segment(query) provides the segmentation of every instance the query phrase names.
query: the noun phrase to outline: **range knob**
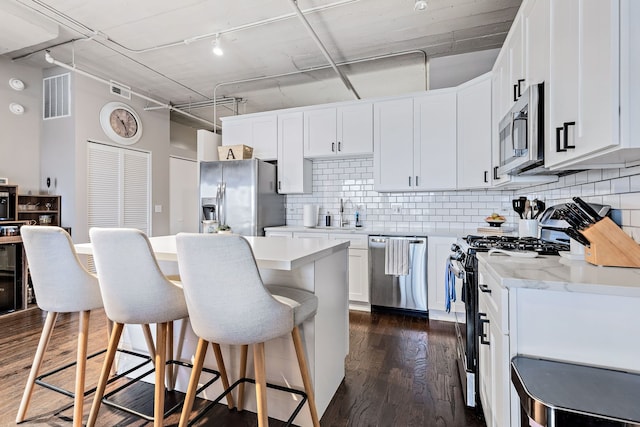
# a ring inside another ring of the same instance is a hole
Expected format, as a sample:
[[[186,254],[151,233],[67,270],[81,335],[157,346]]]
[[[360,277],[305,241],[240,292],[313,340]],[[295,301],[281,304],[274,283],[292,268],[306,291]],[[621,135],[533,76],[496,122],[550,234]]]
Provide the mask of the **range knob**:
[[[450,250],[453,252],[457,252],[460,251],[461,248],[460,247],[457,243],[453,243],[451,246]]]

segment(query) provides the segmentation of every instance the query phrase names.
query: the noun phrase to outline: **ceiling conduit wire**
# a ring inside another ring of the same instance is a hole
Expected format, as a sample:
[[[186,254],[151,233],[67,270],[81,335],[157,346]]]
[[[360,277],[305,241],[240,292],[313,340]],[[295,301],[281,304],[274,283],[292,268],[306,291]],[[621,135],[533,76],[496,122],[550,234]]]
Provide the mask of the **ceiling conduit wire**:
[[[331,66],[338,75],[345,86],[352,93],[356,99],[360,99],[360,97],[348,78],[338,67],[322,42],[309,23],[304,15],[299,8],[296,0],[290,0],[290,3],[295,12],[313,39],[316,43],[327,60],[331,65]]]
[[[408,51],[405,51],[369,57],[341,62],[336,65],[340,66],[372,61],[400,56],[415,54],[420,54],[424,57],[425,85],[425,90],[429,90],[429,81],[428,77],[429,63],[429,59],[426,53],[422,50],[412,50]],[[322,66],[312,67],[300,70],[272,75],[224,82],[218,83],[214,88],[213,98],[215,99],[217,90],[223,86],[246,83],[275,78],[284,77],[332,68],[331,64]],[[216,116],[217,118],[216,104],[213,102],[214,128],[213,127],[215,133],[218,126]]]
[[[207,120],[194,115],[182,110],[178,109],[173,106],[130,89],[131,94],[150,102],[152,102],[170,110],[206,124],[213,127],[215,130],[215,124]],[[66,64],[55,59],[47,52],[47,62],[56,65],[60,67],[74,72],[97,81],[107,85],[111,85],[110,81],[102,78],[80,69],[73,65]]]

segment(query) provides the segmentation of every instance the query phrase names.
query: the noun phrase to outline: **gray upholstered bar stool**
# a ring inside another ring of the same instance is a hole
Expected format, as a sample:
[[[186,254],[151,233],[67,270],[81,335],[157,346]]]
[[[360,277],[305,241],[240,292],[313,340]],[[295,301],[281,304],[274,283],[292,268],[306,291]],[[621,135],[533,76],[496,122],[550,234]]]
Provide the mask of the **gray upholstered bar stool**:
[[[73,395],[74,403],[73,426],[82,426],[82,421],[89,322],[91,310],[102,308],[102,301],[96,276],[87,271],[78,258],[69,234],[61,228],[49,226],[21,226],[22,239],[28,262],[37,303],[40,309],[47,312],[46,319],[16,418],[17,423],[24,421],[38,375],[59,313],[79,313],[79,327],[77,349],[75,387]]]
[[[179,283],[166,278],[160,269],[147,236],[137,229],[115,228],[92,228],[90,234],[101,293],[107,317],[115,323],[87,424],[90,427],[95,425],[117,346],[125,324],[157,324],[155,360],[154,426],[162,426],[164,418],[165,381],[166,363],[172,361],[172,327],[173,321],[186,318],[188,314],[183,292]],[[224,386],[229,387],[221,356],[217,361]]]
[[[243,237],[230,235],[197,234],[179,233],[177,237],[178,263],[192,328],[199,339],[193,368],[179,427],[186,426],[190,415],[208,342],[242,346],[240,378],[231,388],[239,384],[238,409],[242,410],[244,381],[254,382],[245,377],[247,348],[249,344],[253,344],[255,379],[259,427],[268,427],[266,386],[283,389],[266,383],[264,342],[288,334],[292,336],[312,419],[314,426],[319,426],[312,385],[299,329],[299,325],[315,315],[318,305],[317,297],[308,291],[280,286],[264,286],[250,246]]]

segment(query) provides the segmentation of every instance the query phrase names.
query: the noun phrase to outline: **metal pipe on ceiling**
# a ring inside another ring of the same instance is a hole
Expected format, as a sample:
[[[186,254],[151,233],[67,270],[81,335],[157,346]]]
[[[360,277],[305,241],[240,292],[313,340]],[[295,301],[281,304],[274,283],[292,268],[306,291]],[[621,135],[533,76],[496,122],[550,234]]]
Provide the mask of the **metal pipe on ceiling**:
[[[327,60],[331,65],[331,66],[338,75],[347,89],[354,94],[355,99],[360,99],[360,97],[348,78],[339,68],[318,36],[315,32],[298,6],[297,0],[290,0],[290,3],[295,12],[313,39],[316,43]]]
[[[150,102],[157,104],[160,106],[193,119],[207,124],[215,129],[215,124],[207,120],[194,115],[182,110],[178,109],[173,106],[140,93],[133,90],[128,90],[131,94]],[[77,73],[107,85],[111,85],[110,81],[102,78],[80,69],[73,65],[66,64],[55,59],[48,53],[46,59],[48,63],[54,64],[60,67]]]
[[[399,52],[364,58],[348,61],[341,62],[336,65],[349,65],[357,63],[366,62],[400,56],[415,54],[420,54],[424,57],[425,71],[425,90],[429,90],[428,65],[429,59],[425,51],[419,50],[412,50],[408,51]],[[323,65],[325,66],[312,67],[301,70],[273,75],[224,82],[218,83],[214,88],[213,98],[215,99],[218,88],[229,85],[246,83],[275,78],[284,77],[331,68],[331,65]],[[213,121],[214,119],[214,133],[217,128],[217,113],[216,104],[214,104]]]

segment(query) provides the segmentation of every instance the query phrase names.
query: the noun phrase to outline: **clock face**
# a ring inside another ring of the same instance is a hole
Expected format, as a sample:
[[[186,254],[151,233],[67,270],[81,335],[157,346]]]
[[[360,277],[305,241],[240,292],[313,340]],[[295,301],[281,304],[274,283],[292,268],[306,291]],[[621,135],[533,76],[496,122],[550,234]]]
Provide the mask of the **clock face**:
[[[105,134],[112,140],[120,144],[129,145],[136,143],[140,138],[142,134],[142,123],[140,118],[132,108],[124,103],[116,102],[109,102],[103,106],[100,112],[100,123]]]
[[[111,127],[116,134],[124,138],[131,138],[138,132],[138,122],[131,112],[122,108],[117,108],[111,112],[109,120]]]

